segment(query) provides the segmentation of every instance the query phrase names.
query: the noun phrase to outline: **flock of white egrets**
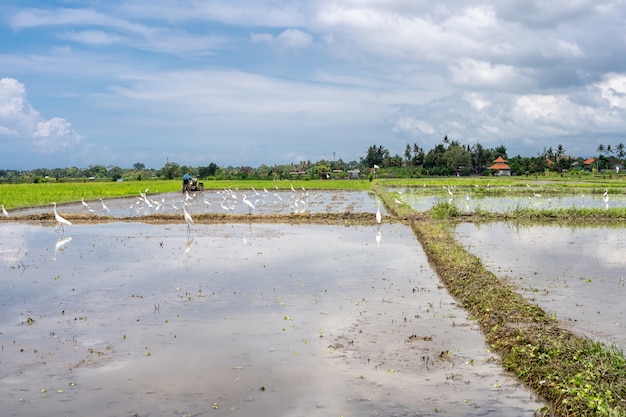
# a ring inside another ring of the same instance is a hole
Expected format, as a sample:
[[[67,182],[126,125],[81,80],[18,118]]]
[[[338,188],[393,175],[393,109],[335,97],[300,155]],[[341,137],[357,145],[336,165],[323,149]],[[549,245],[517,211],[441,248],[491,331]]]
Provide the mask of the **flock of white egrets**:
[[[214,192],[216,197],[208,199],[205,193],[202,201],[206,207],[218,204],[224,212],[235,212],[239,202],[243,203],[244,207],[248,214],[252,214],[257,208],[263,205],[278,205],[284,209],[288,206],[290,212],[296,214],[305,212],[309,204],[309,192],[302,186],[299,191],[290,184],[291,192],[281,192],[277,187],[275,191],[270,191],[264,187],[262,191],[257,191],[253,186],[246,194],[238,189],[226,188]],[[144,191],[139,191],[139,195],[132,203],[129,208],[132,214],[143,215],[159,213],[166,204],[165,198],[156,199],[148,195],[148,188]],[[191,212],[194,212],[191,208],[199,200],[196,192],[191,194],[186,191],[182,198],[178,198],[171,201],[171,209],[175,212],[182,212],[183,218],[187,226],[188,233],[195,224]],[[82,208],[89,213],[109,215],[111,211],[102,198],[100,198],[101,211],[93,208],[81,197]],[[57,203],[52,201],[55,222],[58,230],[63,231],[65,226],[71,226],[72,222],[62,216],[57,210]],[[380,208],[380,203],[378,200],[375,218],[379,225],[382,221],[382,216]],[[9,218],[9,214],[2,203],[1,207],[3,215]]]

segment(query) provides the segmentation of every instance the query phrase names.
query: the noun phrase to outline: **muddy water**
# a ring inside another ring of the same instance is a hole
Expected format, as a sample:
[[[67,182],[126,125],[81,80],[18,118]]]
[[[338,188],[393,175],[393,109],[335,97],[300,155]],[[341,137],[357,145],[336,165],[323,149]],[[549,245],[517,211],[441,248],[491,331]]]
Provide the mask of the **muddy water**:
[[[471,251],[482,259],[487,267],[499,276],[510,278],[526,298],[533,300],[546,311],[553,314],[576,332],[610,344],[614,344],[626,351],[626,233],[626,228],[543,226],[522,226],[505,223],[492,223],[484,225],[462,224],[456,230],[456,238]]]
[[[409,228],[385,224],[381,228],[271,225],[247,225],[195,226],[188,237],[185,225],[105,224],[67,227],[62,236],[52,228],[12,223],[0,225],[0,345],[0,406],[3,416],[24,415],[110,415],[363,416],[466,415],[530,416],[541,404],[502,371],[477,330],[441,286]]]

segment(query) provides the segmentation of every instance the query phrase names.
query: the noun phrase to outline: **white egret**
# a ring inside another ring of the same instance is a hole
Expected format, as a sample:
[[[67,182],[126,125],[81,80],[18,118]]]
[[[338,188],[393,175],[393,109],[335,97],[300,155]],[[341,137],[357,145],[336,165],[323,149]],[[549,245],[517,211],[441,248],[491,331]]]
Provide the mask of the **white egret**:
[[[189,234],[191,226],[194,225],[194,222],[191,216],[186,210],[185,206],[183,205],[184,218],[186,223],[187,223],[187,231]]]
[[[378,203],[376,215],[376,219],[377,223],[381,223],[382,219],[382,216],[380,210],[380,203]]]
[[[91,208],[89,207],[88,202],[87,204],[84,200],[84,198],[81,198],[82,205],[89,211],[92,212]]]
[[[72,223],[61,216],[57,213],[56,206],[56,202],[52,202],[54,213],[54,214],[57,225],[62,231],[63,229],[63,225],[71,225]]]
[[[109,213],[110,213],[110,210],[109,209],[104,202],[102,198],[100,198],[100,200],[102,204],[102,208],[104,212]]]
[[[252,202],[250,202],[247,198],[245,194],[243,196],[243,202],[248,206],[249,210],[249,214],[253,213],[252,212],[252,210],[255,210],[255,207]]]
[[[1,205],[2,209],[2,213],[5,217],[9,217],[9,215],[4,206],[4,204]]]

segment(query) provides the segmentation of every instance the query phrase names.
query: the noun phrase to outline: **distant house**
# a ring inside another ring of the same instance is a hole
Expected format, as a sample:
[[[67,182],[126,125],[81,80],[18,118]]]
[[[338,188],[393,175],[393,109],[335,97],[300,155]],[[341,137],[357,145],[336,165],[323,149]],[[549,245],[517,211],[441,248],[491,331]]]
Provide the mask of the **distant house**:
[[[591,171],[592,169],[593,164],[596,162],[596,159],[592,157],[590,157],[583,162],[583,168],[586,170]]]
[[[493,162],[493,163],[490,167],[490,169],[496,171],[493,175],[502,176],[511,176],[511,170],[510,166],[505,162],[507,161],[500,156]]]
[[[354,169],[346,171],[348,175],[347,178],[350,179],[359,179],[360,175],[360,170],[358,169]]]

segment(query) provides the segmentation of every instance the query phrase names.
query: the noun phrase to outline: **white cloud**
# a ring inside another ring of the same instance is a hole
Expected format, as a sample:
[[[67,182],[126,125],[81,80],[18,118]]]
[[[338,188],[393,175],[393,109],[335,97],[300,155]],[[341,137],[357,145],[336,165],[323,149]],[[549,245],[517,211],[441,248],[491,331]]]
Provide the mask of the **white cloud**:
[[[424,134],[431,134],[435,133],[433,127],[428,123],[416,117],[409,115],[401,115],[395,119],[392,129],[394,132],[402,134],[407,135],[412,138],[418,138]]]
[[[101,30],[87,30],[83,31],[69,31],[59,35],[63,39],[70,40],[75,42],[94,45],[108,45],[120,43],[124,41],[124,37],[115,34],[111,34]]]
[[[464,93],[464,99],[470,104],[473,109],[480,111],[491,106],[491,102],[488,100],[483,98],[480,94],[476,93]]]
[[[35,110],[31,107],[26,98],[26,90],[23,84],[13,78],[2,78],[0,82],[0,135],[10,136],[14,139],[25,143],[30,151],[50,154],[79,143],[82,138],[71,128],[71,124],[62,118],[56,117],[46,120]]]
[[[46,121],[42,121],[37,123],[35,132],[33,134],[35,150],[44,153],[55,153],[64,149],[69,148],[80,142],[82,138],[72,129],[71,124],[64,119],[56,117]]]
[[[604,80],[596,84],[597,88],[598,88],[603,99],[607,100],[611,107],[626,109],[626,74],[621,74],[611,73],[606,75]]]
[[[25,86],[18,81],[12,78],[2,78],[0,81],[0,132],[4,132],[4,134],[18,137],[22,135],[27,135],[32,129],[32,128],[41,118],[38,112],[33,109],[27,102]]]
[[[272,34],[268,33],[251,33],[250,37],[252,42],[265,42],[270,43],[274,41],[274,37]]]
[[[489,62],[472,60],[473,59],[461,59],[455,65],[451,65],[449,69],[453,82],[459,86],[468,87],[474,89],[502,87],[509,86],[507,90],[517,89],[534,84],[530,79],[520,72],[520,69],[510,65],[495,65]]]
[[[307,33],[301,31],[296,29],[287,29],[278,35],[276,39],[281,46],[291,48],[303,48],[307,47],[311,45],[313,41],[312,36]]]
[[[276,36],[269,33],[251,33],[251,42],[263,42],[271,44],[276,44],[286,48],[296,49],[309,47],[313,42],[313,37],[309,34],[296,29],[287,29]]]

